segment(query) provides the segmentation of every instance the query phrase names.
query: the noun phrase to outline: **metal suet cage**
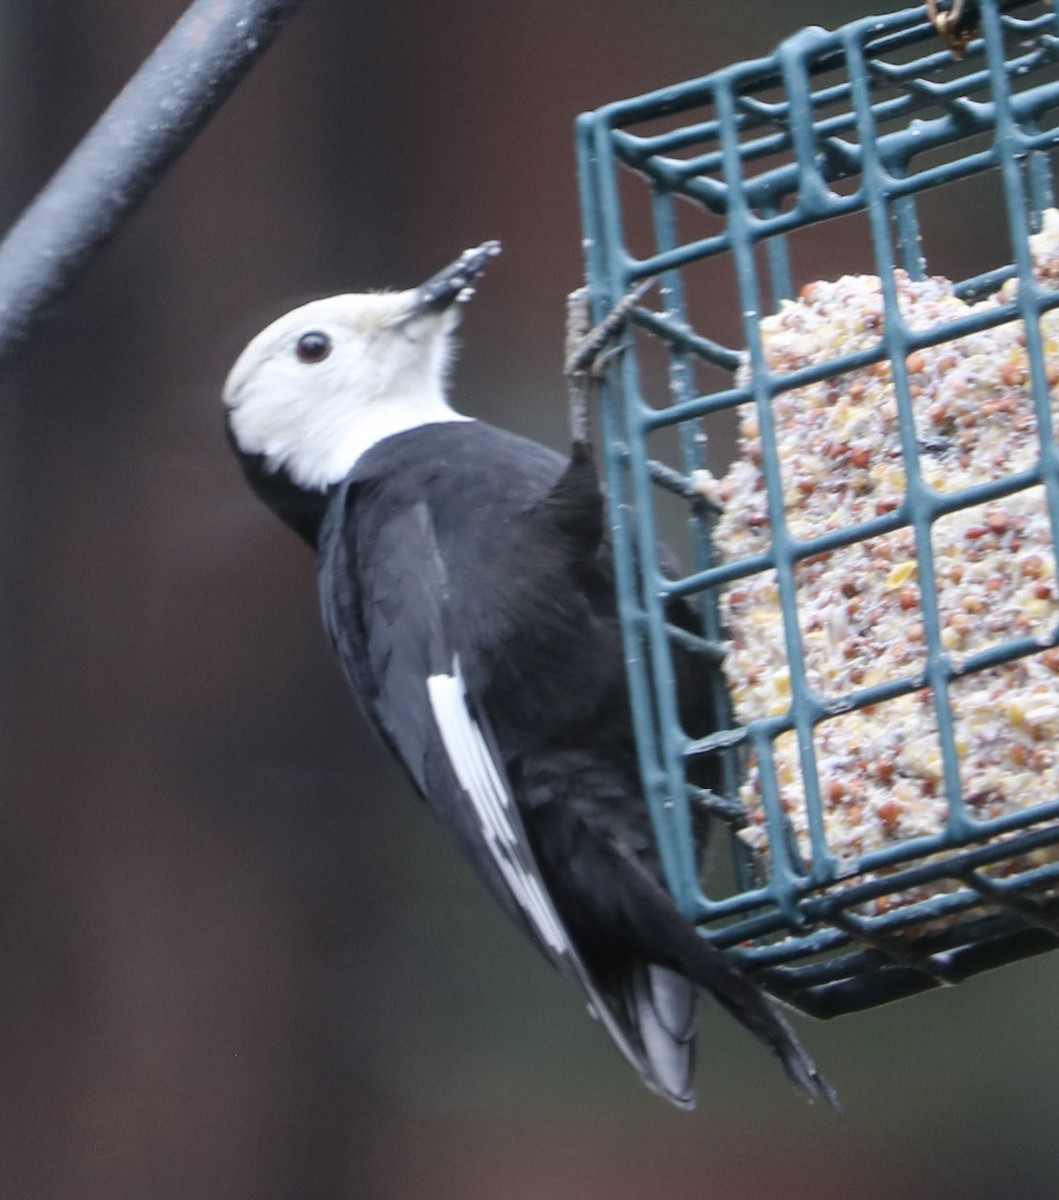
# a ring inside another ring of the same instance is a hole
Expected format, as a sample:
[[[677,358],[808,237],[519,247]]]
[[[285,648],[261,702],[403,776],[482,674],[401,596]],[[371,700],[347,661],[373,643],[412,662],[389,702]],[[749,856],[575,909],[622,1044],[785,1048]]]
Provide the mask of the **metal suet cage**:
[[[583,115],[576,127],[587,272],[594,317],[600,320],[637,282],[656,276],[659,285],[637,304],[601,391],[601,426],[626,654],[644,784],[669,885],[681,908],[773,994],[814,1016],[834,1015],[896,999],[1059,944],[1059,780],[1051,745],[1036,746],[1040,795],[1017,811],[991,815],[967,786],[957,696],[1059,645],[1059,623],[1006,635],[968,655],[956,654],[948,635],[936,551],[941,523],[1030,492],[1040,497],[1052,579],[1059,514],[1059,457],[1053,434],[1057,369],[1046,360],[1047,314],[1059,306],[1059,293],[1035,272],[1031,239],[1054,204],[1051,155],[1059,143],[1059,19],[1051,3],[983,0],[964,11],[962,45],[945,46],[922,6],[826,30],[805,28],[770,55]],[[897,500],[852,523],[807,532],[790,517],[789,466],[778,453],[777,406],[867,371],[887,376],[902,485]],[[808,667],[802,581],[807,564],[884,537],[903,537],[910,547],[919,659],[889,678],[824,692]],[[916,358],[997,329],[1013,331],[1024,358],[1021,380],[1032,416],[1031,461],[957,488],[937,487],[917,405]],[[938,757],[939,825],[872,845],[852,856],[833,845],[823,732],[911,695],[920,706]],[[820,262],[874,278],[881,308],[867,339],[781,371],[769,357],[770,318],[825,273]],[[722,664],[730,634],[722,609],[733,588],[769,573],[773,581],[790,698],[776,710],[736,719]],[[718,547],[716,498],[700,483],[712,457],[733,457],[733,427],[753,413],[768,534],[754,553],[725,554]],[[704,682],[729,718],[716,734],[694,740],[681,729],[673,679],[673,639],[701,653]],[[927,324],[908,320],[899,292],[929,280],[932,238],[954,263],[976,254],[974,274],[953,275],[951,295],[965,306]],[[731,816],[712,841],[730,840],[733,865],[702,872],[690,821],[702,803]],[[676,505],[690,537],[690,573],[670,579],[655,549],[662,513]],[[794,745],[803,826],[798,837],[777,772],[777,747]],[[666,624],[665,601],[676,594],[697,602],[706,628],[703,639]],[[689,783],[688,764],[713,755],[723,782],[711,796]],[[745,825],[748,770],[753,768],[761,845],[749,845]]]

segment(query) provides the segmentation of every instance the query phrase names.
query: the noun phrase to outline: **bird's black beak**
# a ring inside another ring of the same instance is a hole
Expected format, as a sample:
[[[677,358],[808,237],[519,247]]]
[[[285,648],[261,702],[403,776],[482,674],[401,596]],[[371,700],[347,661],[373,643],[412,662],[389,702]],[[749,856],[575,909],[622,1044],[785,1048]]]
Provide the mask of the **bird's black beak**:
[[[441,313],[455,303],[467,300],[473,293],[473,285],[489,261],[500,253],[501,247],[499,241],[488,241],[477,247],[466,251],[454,262],[432,277],[417,290],[409,316],[413,317]]]

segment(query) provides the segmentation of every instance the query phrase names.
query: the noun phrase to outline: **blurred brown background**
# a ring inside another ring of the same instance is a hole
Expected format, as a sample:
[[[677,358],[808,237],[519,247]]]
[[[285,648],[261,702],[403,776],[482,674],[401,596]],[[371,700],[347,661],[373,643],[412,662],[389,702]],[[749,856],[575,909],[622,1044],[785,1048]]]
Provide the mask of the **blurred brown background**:
[[[563,296],[581,274],[570,124],[577,111],[763,53],[801,24],[837,25],[868,10],[852,0],[724,4],[702,0],[540,0],[536,3],[308,0],[290,28],[38,335],[4,387],[0,421],[0,723],[5,766],[0,804],[0,1199],[5,1200],[503,1200],[672,1198],[1051,1197],[1059,1192],[1056,1135],[1059,955],[1010,968],[957,988],[830,1024],[798,1024],[847,1106],[840,1118],[804,1105],[765,1054],[717,1010],[705,1013],[699,1111],[684,1116],[645,1093],[564,987],[491,906],[360,722],[318,627],[311,555],[247,491],[224,442],[217,394],[244,339],[291,304],[325,292],[419,282],[465,247],[498,236],[506,248],[468,312],[456,385],[464,409],[560,446],[566,428],[560,358]],[[12,220],[184,7],[183,0],[0,0],[0,219]],[[961,254],[989,241],[997,217],[981,212]],[[842,270],[842,246],[831,240],[821,276]]]

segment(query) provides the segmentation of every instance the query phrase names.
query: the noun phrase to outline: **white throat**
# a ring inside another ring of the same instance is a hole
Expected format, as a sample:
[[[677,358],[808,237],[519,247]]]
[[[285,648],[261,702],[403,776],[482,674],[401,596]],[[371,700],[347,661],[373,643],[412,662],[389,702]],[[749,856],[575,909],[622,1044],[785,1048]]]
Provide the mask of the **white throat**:
[[[442,394],[430,395],[389,396],[359,409],[354,420],[323,456],[317,467],[310,459],[297,465],[305,477],[299,479],[292,468],[295,463],[288,463],[287,468],[297,482],[309,487],[327,487],[345,478],[364,455],[376,445],[390,437],[427,425],[439,423],[468,422],[474,419],[454,411]]]
[[[319,397],[314,412],[300,414],[296,421],[290,414],[278,411],[268,415],[277,418],[265,425],[258,419],[263,415],[248,406],[231,410],[229,418],[236,441],[245,452],[263,455],[269,470],[283,469],[299,487],[321,492],[344,479],[366,453],[387,438],[430,424],[472,421],[452,408],[441,393],[407,392],[375,397],[365,403],[346,407],[334,402],[341,397]]]

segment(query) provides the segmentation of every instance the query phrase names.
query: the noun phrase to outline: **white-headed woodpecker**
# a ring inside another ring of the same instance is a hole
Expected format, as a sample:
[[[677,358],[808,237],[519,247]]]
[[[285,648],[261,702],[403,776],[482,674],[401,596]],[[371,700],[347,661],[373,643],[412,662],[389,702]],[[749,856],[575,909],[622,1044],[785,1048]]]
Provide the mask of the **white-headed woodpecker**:
[[[415,290],[334,296],[307,304],[279,318],[248,344],[223,389],[230,437],[252,486],[316,551],[324,622],[345,675],[374,728],[403,764],[416,789],[454,836],[496,899],[579,991],[646,1085],[679,1106],[691,1107],[698,992],[704,989],[777,1054],[790,1077],[812,1097],[834,1096],[772,1002],[681,915],[662,884],[638,775],[601,494],[590,449],[578,442],[569,457],[455,412],[446,399],[446,378],[460,306],[499,245],[486,242]],[[677,673],[686,724],[695,736],[710,732],[701,669],[677,648]],[[668,618],[692,630],[696,617],[683,601],[673,601]]]

